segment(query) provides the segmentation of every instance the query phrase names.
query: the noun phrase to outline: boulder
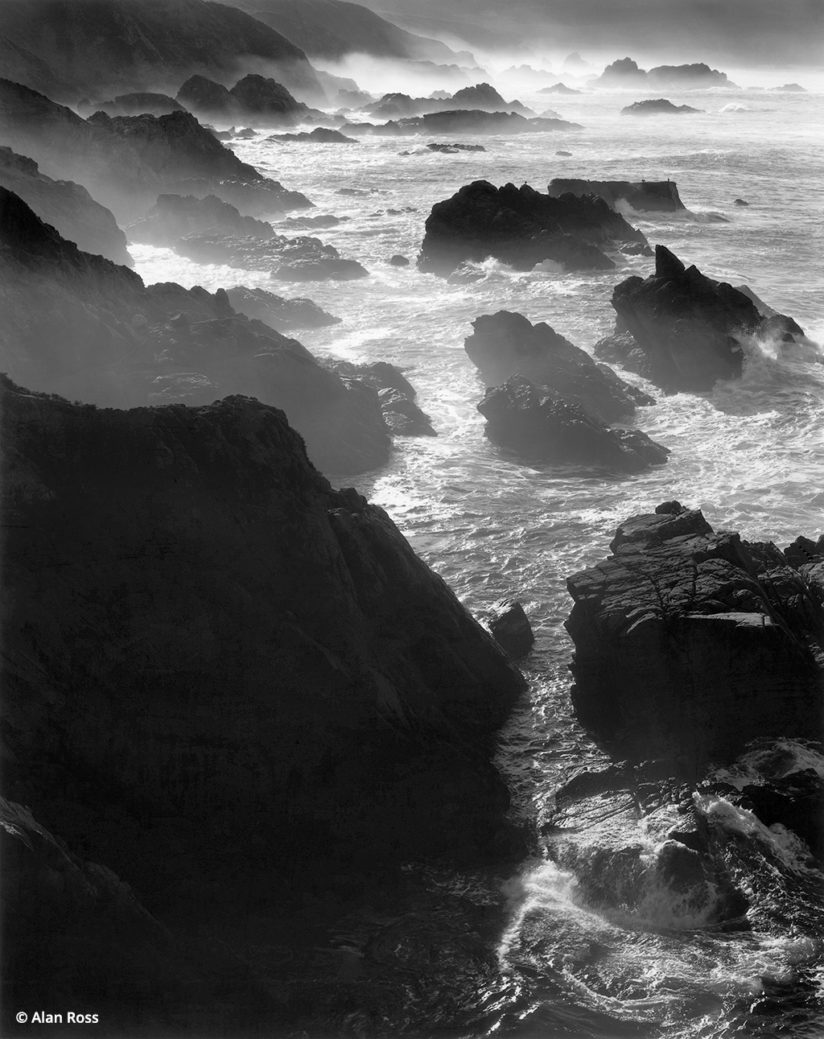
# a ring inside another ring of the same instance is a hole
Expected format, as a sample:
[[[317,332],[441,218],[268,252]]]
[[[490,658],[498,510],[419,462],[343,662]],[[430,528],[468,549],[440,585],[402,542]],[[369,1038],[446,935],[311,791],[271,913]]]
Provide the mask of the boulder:
[[[313,467],[282,411],[245,396],[201,406],[104,410],[17,388],[2,380],[4,581],[15,610],[3,633],[4,782],[28,809],[4,810],[4,895],[13,918],[16,956],[3,958],[5,990],[31,998],[13,1005],[38,1007],[37,993],[47,989],[76,1010],[117,1010],[103,1025],[105,1032],[216,1035],[300,1032],[319,993],[337,992],[323,1010],[341,1021],[351,1010],[352,989],[335,976],[341,959],[316,954],[358,909],[384,902],[394,913],[409,861],[460,870],[498,861],[514,830],[505,818],[509,794],[492,764],[497,734],[524,685],[499,648],[411,549],[387,515],[350,489],[337,492]],[[263,933],[267,949],[249,956],[251,938]]]
[[[544,387],[537,387],[521,376],[513,376],[501,386],[489,390],[477,407],[486,420],[486,435],[496,443],[527,459],[601,467],[621,472],[638,472],[666,461],[670,451],[638,430],[611,429],[593,418],[577,404],[571,403]]]
[[[491,256],[520,270],[528,270],[548,259],[567,270],[608,270],[616,266],[603,250],[634,242],[646,244],[645,237],[601,199],[567,194],[559,198],[544,195],[527,185],[516,188],[512,183],[499,188],[486,181],[476,181],[463,187],[451,198],[435,204],[427,220],[418,265],[421,270],[446,275],[455,269],[462,260],[479,261]]]
[[[228,299],[234,310],[251,318],[259,320],[279,332],[324,327],[340,323],[341,319],[328,313],[310,299],[297,297],[286,299],[261,288],[251,288],[244,286],[235,286],[227,290]]]
[[[0,188],[0,263],[4,292],[4,319],[0,328],[0,368],[36,390],[56,392],[99,405],[131,406],[185,399],[202,405],[230,393],[253,393],[264,401],[284,408],[295,427],[305,438],[312,458],[327,471],[350,473],[376,468],[387,460],[391,445],[376,392],[358,383],[348,384],[320,366],[307,349],[260,322],[236,313],[223,289],[212,295],[199,287],[189,291],[174,283],[146,286],[132,271],[81,251],[38,218],[17,196]]]
[[[567,582],[574,604],[566,625],[574,644],[572,700],[579,720],[616,754],[634,760],[662,755],[694,774],[712,760],[720,765],[731,761],[756,737],[819,737],[824,655],[824,606],[818,566],[795,568],[773,544],[744,542],[736,532],[714,532],[702,514],[670,501],[652,513],[633,517],[619,527],[611,544],[612,556],[594,567],[571,576]]]
[[[622,201],[638,212],[686,212],[674,181],[598,181],[578,179],[555,178],[549,183],[548,192],[551,196],[559,196],[566,193],[571,193],[579,196],[593,194],[605,200],[612,208],[616,208]]]
[[[782,316],[764,317],[746,294],[724,282],[718,282],[704,275],[694,265],[688,268],[663,245],[655,248],[655,273],[646,279],[634,275],[615,287],[612,300],[617,316],[616,333],[631,333],[632,339],[614,340],[595,349],[598,356],[616,358],[624,346],[643,355],[643,362],[636,353],[632,366],[668,392],[710,390],[716,381],[740,376],[743,363],[743,344],[751,335],[771,339],[788,337],[788,343],[804,340],[803,331],[790,319]]]
[[[498,386],[513,375],[520,375],[537,385],[543,386],[571,403],[579,405],[597,420],[608,423],[633,415],[636,405],[654,404],[653,399],[621,379],[605,365],[595,363],[588,354],[557,333],[545,322],[533,325],[521,314],[502,311],[480,317],[473,322],[473,334],[465,340],[465,350],[488,386]]]
[[[398,367],[386,362],[358,363],[336,360],[329,363],[331,368],[339,375],[346,379],[355,379],[374,389],[377,393],[383,415],[388,427],[394,435],[417,436],[437,436],[429,418],[415,402],[417,392]]]
[[[512,599],[503,599],[493,605],[488,620],[488,625],[494,639],[512,660],[519,660],[528,654],[535,641],[531,626],[521,603]]]
[[[703,111],[687,105],[676,105],[667,99],[660,98],[641,100],[621,109],[621,114],[636,115],[677,114],[693,114]]]
[[[626,58],[617,60],[605,68],[601,76],[595,81],[597,86],[618,87],[643,86],[677,89],[705,89],[734,86],[725,74],[702,63],[697,63],[674,66],[657,66],[648,71],[641,69],[633,59]]]
[[[71,181],[55,180],[42,174],[35,161],[17,154],[9,148],[0,147],[0,185],[15,193],[29,205],[43,221],[55,227],[62,236],[74,242],[84,251],[101,255],[114,262],[131,266],[133,262],[126,246],[126,235],[118,226],[112,212],[94,200],[85,188]]]

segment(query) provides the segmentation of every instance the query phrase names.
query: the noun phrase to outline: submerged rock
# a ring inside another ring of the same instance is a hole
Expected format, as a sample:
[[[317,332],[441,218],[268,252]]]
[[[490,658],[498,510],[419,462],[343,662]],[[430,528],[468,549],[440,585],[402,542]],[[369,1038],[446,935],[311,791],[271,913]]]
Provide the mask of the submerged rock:
[[[33,995],[35,981],[75,1006],[116,1006],[118,1026],[136,1033],[146,1024],[145,1005],[166,1033],[287,1032],[306,1011],[303,1000],[284,999],[283,990],[316,992],[319,969],[300,953],[331,932],[340,917],[402,881],[402,864],[436,859],[461,869],[496,859],[510,834],[507,791],[492,763],[497,733],[522,688],[522,680],[441,579],[418,559],[386,514],[352,490],[336,491],[310,465],[302,442],[279,410],[247,397],[231,397],[207,406],[102,410],[19,389],[4,379],[1,386],[5,466],[3,504],[5,583],[16,613],[3,632],[4,725],[9,759],[3,780],[32,811],[4,816],[4,894],[18,878],[10,904],[19,951],[33,948],[21,927],[36,922],[36,980],[29,960],[6,959],[6,990]],[[249,940],[264,919],[272,956],[248,958]],[[43,830],[60,835],[66,851]]]
[[[694,114],[703,111],[687,105],[675,105],[666,98],[641,100],[621,109],[621,114],[638,115],[673,114]]]
[[[513,375],[521,375],[535,384],[548,387],[553,393],[581,407],[599,421],[609,423],[633,414],[636,406],[654,403],[653,399],[620,378],[605,365],[594,362],[589,355],[560,335],[544,322],[533,325],[521,314],[502,311],[480,317],[473,322],[473,334],[465,340],[465,350],[488,386],[497,386]]]
[[[602,250],[626,243],[646,243],[644,236],[600,199],[591,197],[580,198],[567,194],[559,198],[544,195],[527,185],[516,188],[512,183],[499,188],[486,181],[476,181],[463,187],[452,197],[435,205],[427,219],[418,265],[421,270],[445,275],[454,270],[462,260],[479,261],[491,256],[520,270],[527,270],[544,261],[553,261],[567,270],[610,270],[616,265]]]
[[[737,533],[714,532],[702,514],[670,501],[652,513],[633,517],[619,527],[611,544],[613,555],[593,568],[573,575],[567,582],[574,605],[566,625],[575,645],[572,700],[580,721],[616,753],[634,760],[664,755],[688,769],[732,761],[748,741],[760,736],[819,737],[824,657],[824,604],[819,566],[795,568],[773,544],[744,542]]]
[[[549,184],[548,191],[551,196],[559,196],[568,192],[579,196],[593,194],[605,200],[611,207],[616,208],[616,204],[624,202],[638,212],[686,212],[674,181],[597,181],[591,180],[555,178]]]
[[[80,251],[40,221],[19,198],[0,188],[0,257],[6,305],[0,332],[0,367],[32,388],[104,405],[130,406],[186,400],[203,405],[224,394],[250,393],[285,409],[293,425],[305,437],[312,459],[327,471],[352,473],[374,468],[387,460],[391,444],[376,393],[360,384],[348,384],[323,368],[298,341],[286,338],[260,322],[236,313],[223,289],[213,295],[198,287],[189,291],[171,282],[148,287],[129,269]]]
[[[513,376],[501,386],[488,390],[478,408],[486,420],[486,435],[495,442],[529,459],[603,467],[623,472],[638,472],[667,460],[669,450],[653,441],[640,430],[611,429],[591,416],[579,405],[568,401],[544,387],[537,387],[521,376]]]
[[[83,186],[69,181],[52,179],[43,174],[34,160],[18,155],[9,148],[0,147],[0,184],[20,197],[47,223],[55,227],[62,236],[74,242],[85,251],[101,255],[114,262],[131,266],[133,262],[126,246],[126,234],[119,228],[112,212],[94,200]]]
[[[704,275],[694,265],[688,268],[668,249],[658,244],[655,251],[656,262],[655,273],[646,280],[634,275],[615,287],[611,301],[617,313],[616,336],[596,346],[596,355],[611,360],[619,359],[623,351],[632,370],[638,371],[669,392],[686,391],[697,392],[710,390],[716,381],[740,376],[743,363],[743,343],[752,336],[770,339],[787,337],[790,343],[804,339],[803,331],[788,318],[782,316],[764,317],[748,295],[724,282],[718,282]]]

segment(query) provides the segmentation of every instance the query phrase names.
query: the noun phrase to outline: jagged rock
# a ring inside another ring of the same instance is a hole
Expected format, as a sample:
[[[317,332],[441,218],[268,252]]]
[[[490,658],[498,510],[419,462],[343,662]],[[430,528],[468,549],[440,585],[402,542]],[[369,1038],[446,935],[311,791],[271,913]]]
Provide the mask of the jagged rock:
[[[43,223],[14,195],[0,188],[0,263],[4,319],[0,329],[0,368],[35,389],[59,393],[98,404],[128,406],[184,398],[202,404],[229,393],[253,393],[265,401],[284,408],[295,427],[305,438],[312,458],[327,471],[352,473],[374,468],[387,460],[391,444],[375,391],[356,383],[347,385],[331,372],[324,370],[301,344],[235,312],[222,289],[213,295],[200,288],[188,290],[170,283],[148,287],[129,269],[80,251]]]
[[[575,603],[566,625],[575,645],[573,703],[580,721],[617,753],[635,760],[661,754],[691,769],[729,762],[755,737],[820,737],[824,615],[818,566],[796,570],[773,544],[743,542],[737,533],[714,532],[701,513],[668,502],[653,514],[636,516],[620,526],[611,545],[614,556],[569,578],[567,587]]]
[[[638,115],[673,114],[691,114],[703,111],[687,105],[675,105],[666,98],[641,100],[621,109],[621,114]]]
[[[537,385],[548,387],[552,393],[580,406],[597,420],[607,423],[632,415],[636,406],[654,403],[653,399],[621,379],[605,365],[595,363],[589,355],[560,335],[544,322],[533,325],[521,314],[501,311],[496,314],[479,317],[473,323],[473,334],[465,340],[465,350],[488,386],[498,386],[513,375],[520,375]]]
[[[525,117],[534,116],[533,112],[518,101],[507,102],[494,87],[487,83],[480,83],[473,86],[461,88],[453,94],[447,94],[443,97],[430,96],[414,98],[407,94],[397,92],[385,94],[375,103],[367,106],[365,110],[371,117],[390,120],[421,116],[444,111],[454,112],[458,111],[465,112],[478,111],[490,113],[517,113]]]
[[[324,228],[337,226],[344,222],[348,221],[350,217],[339,217],[332,215],[319,215],[312,217],[287,217],[279,222],[279,226],[283,226],[303,229]]]
[[[155,245],[173,247],[184,235],[210,232],[240,237],[251,237],[266,240],[274,238],[275,234],[271,224],[251,217],[241,215],[237,208],[213,195],[201,197],[162,194],[143,218],[128,228],[130,240],[137,242],[147,242]]]
[[[317,127],[309,132],[291,133],[271,135],[266,140],[278,142],[333,143],[358,143],[354,138],[348,137],[335,129]]]
[[[118,226],[111,211],[95,201],[83,187],[70,181],[53,180],[40,172],[36,161],[17,154],[9,148],[0,147],[0,184],[20,197],[46,222],[54,226],[62,236],[74,242],[85,251],[102,255],[113,262],[131,266],[133,262],[126,247],[126,235]]]
[[[493,605],[488,623],[494,639],[512,660],[519,660],[528,654],[535,641],[531,626],[522,605],[517,600],[505,599]]]
[[[206,6],[198,0],[178,0],[174,3],[122,0],[72,0],[68,5],[61,0],[39,0],[34,6],[27,0],[4,0],[0,8],[0,34],[38,56],[68,88],[71,96],[99,96],[100,90],[134,90],[137,84],[150,84],[152,89],[172,95],[182,81],[196,73],[220,79],[242,67],[265,66],[268,73],[309,99],[321,101],[323,94],[318,78],[302,50],[278,32],[231,6],[220,4]]]
[[[410,262],[408,258],[400,254],[394,254],[388,261],[389,264],[396,267],[406,267],[410,265]]]
[[[476,181],[463,187],[452,197],[435,205],[426,222],[424,239],[418,261],[420,270],[446,275],[463,260],[480,260],[492,256],[521,270],[527,270],[547,259],[559,264],[568,270],[610,270],[616,265],[602,250],[623,243],[646,242],[644,236],[599,198],[566,195],[556,198],[542,194],[527,185],[517,188],[510,183],[498,189],[487,181]]]
[[[748,336],[777,337],[792,342],[804,339],[803,331],[788,318],[781,316],[765,318],[747,295],[726,283],[711,280],[693,266],[687,268],[668,248],[657,245],[655,274],[644,280],[635,275],[616,286],[611,300],[618,315],[616,333],[630,332],[632,339],[611,340],[596,347],[597,356],[615,359],[623,348],[643,354],[643,363],[636,352],[629,364],[668,392],[709,390],[717,380],[740,376],[743,362],[742,342]]]
[[[176,100],[188,110],[202,117],[223,119],[232,118],[239,114],[238,105],[227,87],[204,76],[195,74],[184,82],[177,93]]]
[[[549,184],[548,193],[553,196],[559,196],[565,193],[580,195],[594,194],[602,198],[613,208],[622,201],[637,211],[664,212],[686,212],[674,181],[599,181],[576,179],[555,178]]]
[[[717,87],[734,87],[725,74],[702,63],[697,63],[674,66],[657,66],[648,71],[641,69],[632,58],[624,58],[616,61],[607,67],[596,82],[597,85],[612,86],[623,86],[646,85],[652,88],[657,86],[684,89],[705,89]]]
[[[25,87],[0,79],[0,133],[15,150],[34,157],[44,174],[75,179],[126,223],[138,218],[160,193],[171,191],[200,195],[215,194],[233,203],[238,199],[265,206],[270,214],[312,205],[301,193],[287,191],[278,182],[262,177],[253,167],[240,161],[189,113],[181,111],[158,117],[147,115],[111,118],[100,111],[85,121],[68,109]]]
[[[573,131],[582,129],[581,125],[556,118],[527,118],[515,112],[486,112],[478,110],[449,110],[428,113],[420,116],[391,120],[383,124],[345,122],[340,129],[346,133],[386,136],[464,134],[516,134],[555,131]]]
[[[416,390],[397,367],[386,362],[358,363],[336,360],[329,363],[330,367],[338,374],[347,379],[356,379],[377,391],[383,415],[388,427],[395,435],[418,436],[437,436],[429,418],[415,402]]]
[[[611,429],[591,416],[578,405],[554,394],[545,387],[537,387],[521,376],[513,376],[501,386],[488,390],[478,408],[486,420],[486,435],[495,442],[527,458],[604,467],[624,472],[637,472],[666,461],[670,452],[639,430]]]
[[[102,111],[110,116],[130,116],[144,114],[159,116],[168,114],[172,112],[187,110],[176,100],[166,94],[146,92],[135,92],[116,96],[112,100],[101,102],[93,106],[94,111]]]
[[[318,328],[340,323],[341,319],[329,314],[310,299],[297,297],[286,299],[260,288],[250,288],[243,286],[236,286],[227,290],[228,299],[235,311],[260,321],[279,332],[283,332],[298,329]]]

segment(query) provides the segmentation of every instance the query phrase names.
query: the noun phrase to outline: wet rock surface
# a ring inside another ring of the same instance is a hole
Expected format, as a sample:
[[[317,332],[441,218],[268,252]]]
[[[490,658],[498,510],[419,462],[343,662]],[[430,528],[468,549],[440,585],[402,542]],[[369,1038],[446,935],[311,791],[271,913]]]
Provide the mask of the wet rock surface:
[[[686,211],[674,181],[602,181],[568,178],[555,178],[549,183],[548,191],[550,195],[559,196],[568,192],[578,195],[594,194],[602,198],[614,208],[618,202],[624,202],[637,211],[662,212],[673,212]]]
[[[636,516],[620,526],[611,545],[613,555],[594,568],[571,576],[567,585],[575,603],[566,625],[575,645],[573,703],[580,721],[617,754],[638,760],[651,754],[667,756],[688,771],[732,760],[750,740],[760,737],[818,738],[824,657],[824,598],[821,591],[821,562],[795,567],[773,544],[744,542],[735,532],[714,532],[701,513],[669,501],[652,513]]]
[[[431,420],[416,403],[417,392],[399,368],[386,362],[357,363],[336,360],[329,363],[335,372],[344,378],[357,380],[377,391],[382,412],[388,427],[395,435],[416,436],[436,436]]]
[[[527,185],[517,188],[512,184],[497,188],[487,181],[476,181],[463,187],[451,198],[436,204],[427,218],[418,266],[424,271],[448,275],[461,261],[482,259],[492,256],[521,270],[529,270],[542,261],[553,261],[567,270],[611,270],[616,264],[604,252],[628,243],[647,244],[644,236],[599,198],[579,198],[570,194],[557,198],[542,194]]]

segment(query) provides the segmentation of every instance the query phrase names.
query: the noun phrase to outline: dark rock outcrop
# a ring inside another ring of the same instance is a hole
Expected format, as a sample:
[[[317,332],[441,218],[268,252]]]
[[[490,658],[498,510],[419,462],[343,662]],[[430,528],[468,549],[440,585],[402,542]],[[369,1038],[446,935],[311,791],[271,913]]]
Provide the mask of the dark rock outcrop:
[[[566,400],[545,387],[537,387],[521,376],[513,376],[501,386],[488,390],[478,408],[486,420],[486,435],[495,442],[528,459],[602,467],[622,472],[638,472],[667,460],[669,450],[653,441],[640,430],[611,429],[591,416],[579,405]]]
[[[578,179],[556,178],[549,183],[548,191],[550,195],[559,196],[568,192],[579,196],[593,194],[604,199],[613,209],[621,200],[637,211],[666,212],[686,211],[679,195],[676,183],[672,181],[599,181]]]
[[[394,435],[415,436],[437,436],[429,418],[416,403],[416,390],[397,367],[386,362],[358,363],[336,360],[330,363],[331,368],[343,378],[358,380],[377,391],[382,412],[388,427]]]
[[[650,514],[633,517],[619,527],[611,544],[613,555],[594,568],[571,576],[567,583],[574,605],[566,625],[575,645],[573,702],[580,721],[618,754],[637,760],[659,755],[680,761],[684,768],[702,769],[708,762],[728,763],[756,737],[819,737],[824,671],[824,600],[821,563],[797,568],[771,543],[746,543],[735,532],[714,532],[702,514],[669,501]]]
[[[111,211],[95,201],[84,187],[70,181],[54,180],[41,173],[35,161],[17,154],[9,148],[0,147],[0,185],[15,193],[33,209],[41,219],[55,227],[63,237],[73,241],[84,251],[101,255],[114,262],[131,266],[133,261],[126,247],[126,235],[118,226]]]
[[[5,991],[34,996],[49,988],[79,1011],[118,1004],[106,1032],[216,1035],[291,1032],[284,1024],[307,1014],[305,993],[324,968],[299,966],[300,944],[314,946],[333,929],[339,905],[364,904],[408,862],[439,856],[459,865],[493,859],[510,840],[506,789],[491,763],[496,736],[523,684],[501,652],[438,577],[417,558],[388,517],[353,490],[335,491],[309,464],[302,442],[278,410],[244,396],[206,406],[101,410],[20,389],[2,380],[4,583],[15,614],[3,616],[3,727],[7,794],[32,810],[8,809],[3,894],[10,902],[21,954],[32,946],[18,930],[32,923],[34,936],[56,938],[38,949],[36,976],[25,959],[4,957]],[[247,955],[262,914],[274,956]],[[197,935],[195,964],[185,963],[187,929]],[[317,930],[302,934],[309,914]],[[86,940],[99,928],[97,948]]]
[[[499,112],[488,112],[477,110],[448,110],[428,113],[420,116],[391,120],[383,124],[345,122],[340,128],[344,132],[359,135],[398,136],[413,135],[490,134],[516,134],[555,131],[574,131],[582,129],[581,125],[560,119],[539,117],[527,118],[517,113]]]
[[[512,660],[519,660],[528,654],[535,641],[531,626],[521,603],[512,599],[504,599],[493,605],[488,621],[489,628],[495,640]]]
[[[482,145],[477,144],[455,143],[457,142],[447,143],[441,143],[433,142],[426,145],[429,151],[447,154],[452,154],[462,152],[485,152],[486,148]]]
[[[37,56],[53,71],[55,78],[69,85],[73,96],[98,96],[101,89],[125,90],[150,89],[173,94],[180,82],[196,73],[220,79],[242,67],[265,68],[291,89],[296,89],[311,100],[322,98],[322,88],[303,51],[273,29],[232,6],[195,0],[72,0],[68,4],[59,0],[4,0],[0,7],[0,34]]]
[[[123,221],[137,219],[162,191],[182,191],[199,195],[216,194],[232,203],[243,199],[245,211],[259,207],[270,214],[312,205],[301,193],[287,191],[280,183],[263,177],[251,166],[242,162],[190,114],[182,111],[158,117],[147,115],[111,118],[100,111],[85,121],[70,110],[25,87],[0,79],[0,133],[16,151],[32,156],[46,175],[76,179]]]
[[[658,245],[655,252],[656,262],[655,273],[646,280],[634,275],[615,287],[612,302],[617,313],[616,336],[596,346],[596,355],[606,360],[618,360],[623,353],[631,370],[638,371],[669,392],[710,390],[717,380],[740,376],[743,362],[743,342],[750,336],[786,339],[788,345],[804,339],[803,330],[789,318],[779,315],[764,317],[748,295],[724,282],[718,282],[704,275],[694,266],[687,268],[668,248]]]
[[[156,116],[166,115],[172,112],[187,110],[177,100],[165,94],[148,92],[133,92],[127,94],[119,95],[108,101],[101,102],[91,107],[96,111],[102,111],[110,116],[129,116],[145,114]]]
[[[702,63],[697,63],[674,66],[657,66],[648,71],[641,69],[633,59],[625,58],[617,60],[605,68],[604,73],[595,81],[598,86],[618,87],[647,86],[651,88],[664,87],[675,89],[705,89],[717,87],[734,87],[725,74]]]
[[[609,423],[632,415],[636,406],[654,403],[653,399],[620,378],[605,365],[594,362],[588,354],[557,333],[544,322],[533,325],[521,314],[501,311],[496,314],[482,316],[473,321],[473,334],[465,340],[465,350],[488,386],[498,386],[513,375],[520,375],[537,385],[548,387],[553,393],[582,408],[600,422]]]
[[[266,140],[277,142],[321,143],[326,144],[330,143],[339,144],[358,143],[354,138],[348,137],[335,129],[317,127],[311,131],[306,132],[271,135]]]
[[[148,287],[129,269],[80,251],[40,221],[18,197],[0,188],[0,263],[4,319],[0,328],[0,368],[34,389],[57,392],[97,404],[125,406],[186,400],[200,405],[228,393],[253,393],[265,401],[284,408],[295,427],[305,437],[312,459],[327,471],[352,473],[376,467],[387,460],[391,444],[375,391],[359,384],[347,385],[333,373],[325,370],[299,342],[286,338],[265,325],[235,313],[223,289],[213,295],[200,288],[186,290],[172,283]]]
[[[214,195],[202,197],[161,194],[154,205],[142,219],[128,227],[129,239],[136,242],[147,242],[155,245],[174,247],[178,240],[189,234],[214,233],[240,237],[251,237],[266,240],[274,238],[275,233],[270,223],[248,216],[243,216],[236,207]]]
[[[499,188],[486,181],[476,181],[463,187],[449,199],[435,204],[426,222],[424,239],[418,261],[420,270],[446,275],[465,260],[479,261],[491,256],[520,270],[529,270],[542,261],[551,260],[567,270],[608,270],[616,266],[603,250],[628,243],[647,244],[644,236],[600,199],[592,197],[579,198],[569,194],[556,198],[542,194],[526,184],[517,189],[512,183]]]
[[[340,323],[341,319],[328,313],[310,299],[298,297],[286,299],[260,288],[250,288],[243,286],[236,286],[227,290],[228,299],[234,310],[249,317],[260,321],[279,332],[322,327]]]
[[[420,116],[443,111],[457,112],[480,111],[490,113],[516,113],[525,117],[530,117],[536,114],[518,101],[507,102],[496,89],[488,83],[480,83],[457,90],[454,94],[444,96],[415,97],[402,93],[387,93],[376,102],[366,107],[365,111],[370,117],[388,120]]]
[[[638,115],[673,114],[689,114],[698,113],[703,111],[687,105],[676,105],[667,99],[660,98],[658,99],[649,99],[638,101],[621,109],[621,114]]]

